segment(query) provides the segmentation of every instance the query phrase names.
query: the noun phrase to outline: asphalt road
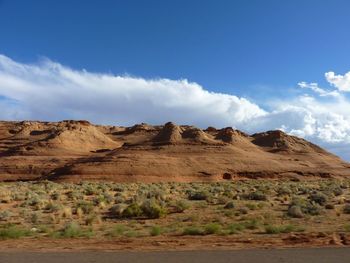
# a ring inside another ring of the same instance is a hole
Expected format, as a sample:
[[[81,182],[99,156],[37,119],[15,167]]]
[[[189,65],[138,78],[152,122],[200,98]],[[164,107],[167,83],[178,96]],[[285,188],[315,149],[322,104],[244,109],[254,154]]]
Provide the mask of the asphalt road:
[[[88,263],[97,262],[95,263],[118,262],[134,263],[141,262],[193,262],[208,262],[219,263],[223,262],[246,263],[310,263],[343,263],[350,262],[350,248],[316,248],[312,249],[265,249],[222,251],[176,251],[168,252],[164,251],[160,252],[0,252],[0,263],[55,263],[62,262],[67,263],[71,262],[78,263]]]

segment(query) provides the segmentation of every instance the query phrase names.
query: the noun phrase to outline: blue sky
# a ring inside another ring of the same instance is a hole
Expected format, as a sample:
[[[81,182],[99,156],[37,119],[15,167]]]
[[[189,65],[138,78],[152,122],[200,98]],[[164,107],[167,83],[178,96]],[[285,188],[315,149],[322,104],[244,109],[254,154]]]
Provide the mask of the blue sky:
[[[2,0],[0,6],[0,51],[11,58],[24,62],[33,62],[41,55],[74,68],[84,68],[88,70],[101,72],[126,73],[144,77],[163,77],[173,79],[185,78],[197,82],[211,90],[251,95],[249,90],[258,86],[272,86],[277,90],[294,85],[301,80],[322,82],[324,72],[331,70],[342,73],[346,72],[350,67],[350,36],[349,32],[350,18],[348,14],[350,7],[350,1],[302,0],[285,1],[233,0],[207,1],[203,0],[149,1],[134,0],[122,1],[94,0],[74,1]]]
[[[140,121],[159,123],[171,120],[199,125],[233,126],[250,132],[278,128],[318,143],[346,159],[350,159],[350,121],[349,117],[350,65],[350,15],[350,2],[345,0],[310,0],[276,1],[240,0],[232,1],[178,0],[78,1],[0,0],[0,104],[3,108],[0,119],[33,119],[56,120],[65,118],[83,118],[99,123],[118,123],[128,125]]]

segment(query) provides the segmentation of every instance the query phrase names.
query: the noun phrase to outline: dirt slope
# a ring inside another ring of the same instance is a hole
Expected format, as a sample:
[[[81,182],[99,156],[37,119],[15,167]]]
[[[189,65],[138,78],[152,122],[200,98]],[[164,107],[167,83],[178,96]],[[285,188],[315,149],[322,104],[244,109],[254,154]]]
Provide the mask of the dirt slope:
[[[0,181],[31,180],[40,179],[78,181],[86,179],[97,180],[110,180],[124,182],[143,182],[176,181],[181,182],[231,180],[235,178],[264,178],[297,177],[301,178],[310,176],[329,177],[350,176],[350,165],[334,155],[303,139],[285,134],[281,131],[271,131],[250,135],[229,127],[221,129],[210,128],[203,130],[190,126],[179,126],[170,122],[162,126],[152,126],[144,123],[128,127],[93,125],[86,121],[76,121],[48,122],[28,121],[24,122],[0,122]]]

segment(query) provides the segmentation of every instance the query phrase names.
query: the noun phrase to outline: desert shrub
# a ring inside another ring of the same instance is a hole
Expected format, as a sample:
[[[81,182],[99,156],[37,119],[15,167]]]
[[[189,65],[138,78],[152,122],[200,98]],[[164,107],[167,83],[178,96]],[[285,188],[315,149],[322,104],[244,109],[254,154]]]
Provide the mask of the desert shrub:
[[[121,185],[118,185],[114,187],[113,190],[113,191],[118,192],[120,193],[125,191],[125,187]]]
[[[335,205],[333,204],[326,204],[325,207],[327,209],[335,209]]]
[[[75,237],[79,237],[81,234],[81,228],[79,224],[75,222],[71,222],[67,224],[66,224],[62,230],[62,236],[65,237],[70,238]]]
[[[83,196],[79,191],[73,190],[66,193],[68,199],[73,201],[78,200],[84,199],[83,198]]]
[[[339,196],[343,194],[344,193],[342,188],[340,187],[336,187],[333,189],[333,193],[335,196]]]
[[[12,200],[12,194],[9,190],[1,189],[0,190],[1,190],[0,193],[0,203],[10,203]]]
[[[346,224],[343,226],[343,230],[346,232],[350,232],[350,224]]]
[[[82,210],[84,214],[88,214],[92,212],[94,208],[93,204],[91,202],[85,201],[79,201],[76,205],[77,210],[79,207]]]
[[[39,214],[36,212],[35,212],[31,214],[30,218],[30,222],[33,224],[37,224],[39,220]]]
[[[100,191],[99,190],[95,185],[89,184],[85,186],[84,190],[84,194],[89,196],[90,195],[95,195],[99,194]]]
[[[283,187],[279,187],[276,192],[277,192],[277,195],[280,196],[287,195],[287,196],[291,194],[292,193],[290,188],[285,186],[281,186]]]
[[[304,216],[302,210],[302,208],[298,205],[293,205],[288,208],[288,215],[295,218],[302,218]]]
[[[143,212],[141,207],[140,205],[136,203],[132,203],[125,208],[122,213],[122,216],[127,218],[138,217],[142,216]]]
[[[350,214],[350,204],[345,204],[343,208],[343,212],[346,214]]]
[[[31,197],[30,199],[28,199],[26,203],[30,206],[34,206],[39,205],[43,202],[42,201],[39,197],[40,196],[35,196]]]
[[[124,231],[124,236],[129,237],[129,238],[136,237],[140,236],[140,233],[134,230],[129,230],[125,232]]]
[[[11,212],[7,210],[2,210],[4,211],[0,211],[0,221],[7,221],[11,216],[12,215]]]
[[[21,201],[25,200],[25,195],[23,193],[19,193],[15,192],[13,193],[12,194],[12,200],[17,201]]]
[[[47,204],[44,209],[48,212],[52,213],[53,212],[59,211],[61,207],[59,204],[51,202],[47,203]]]
[[[189,192],[188,197],[189,200],[198,200],[196,201],[203,200],[207,200],[210,196],[210,194],[206,191],[196,191],[194,192]]]
[[[117,204],[124,203],[125,201],[125,199],[121,196],[117,196],[116,198],[115,196],[114,203]]]
[[[267,198],[266,194],[263,193],[259,191],[254,191],[256,192],[252,192],[241,196],[243,199],[247,200],[262,201],[266,201],[267,199]]]
[[[30,235],[30,231],[27,230],[23,228],[21,228],[15,225],[7,225],[0,228],[0,239],[16,239],[21,237],[28,236]]]
[[[317,204],[321,205],[321,206],[325,205],[328,199],[326,195],[320,192],[318,192],[311,194],[309,197],[309,199]]]
[[[249,209],[246,207],[242,207],[238,209],[238,212],[241,214],[248,214],[249,213]]]
[[[108,232],[108,235],[113,237],[120,236],[124,235],[124,234],[127,230],[127,229],[124,225],[118,224],[114,226],[111,230],[111,231]]]
[[[153,219],[160,218],[166,215],[167,213],[167,209],[154,200],[148,200],[144,202],[141,207],[142,213],[147,217]]]
[[[258,208],[257,204],[253,203],[248,203],[245,205],[248,209],[252,210],[256,210]]]
[[[109,211],[111,215],[111,216],[116,217],[121,217],[123,215],[123,211],[127,208],[127,205],[125,204],[115,204],[117,205],[113,205],[109,210]]]
[[[256,219],[253,219],[243,222],[242,223],[243,226],[247,229],[253,230],[259,228],[259,221]]]
[[[303,198],[296,198],[294,197],[290,203],[289,206],[290,209],[292,206],[296,206],[300,207],[303,214],[316,215],[318,215],[322,213],[322,207],[317,203],[311,200],[307,200]]]
[[[206,225],[205,224],[204,230],[204,234],[210,235],[211,234],[217,234],[221,231],[222,227],[220,224],[216,223],[211,223]]]
[[[228,228],[228,234],[235,234],[239,232],[244,230],[245,228],[246,227],[242,224],[238,223],[235,223],[228,225],[227,230]]]
[[[322,207],[317,204],[310,203],[303,208],[303,212],[310,215],[320,215],[322,212]]]
[[[296,205],[297,206],[304,207],[310,202],[304,198],[296,196],[293,196],[289,205],[290,206]]]
[[[265,233],[270,234],[288,233],[293,232],[297,230],[295,226],[293,225],[283,225],[279,226],[267,225],[269,226],[265,226]]]
[[[203,233],[202,229],[198,228],[200,227],[191,226],[189,227],[187,227],[184,229],[182,234],[185,235],[203,235]]]
[[[152,199],[161,200],[163,201],[166,200],[166,196],[165,192],[159,189],[153,189],[152,191],[152,189],[145,194],[148,199]]]
[[[61,237],[68,238],[87,237],[91,237],[93,234],[94,233],[90,230],[84,231],[81,227],[77,222],[69,222],[71,223],[67,223],[61,231],[60,234]]]
[[[113,196],[111,194],[107,193],[103,193],[104,201],[108,204],[112,203],[114,200]]]
[[[85,219],[85,224],[87,225],[91,225],[95,223],[100,223],[101,219],[100,216],[99,216],[96,214],[92,214],[88,215]]]
[[[162,234],[163,230],[160,226],[152,226],[150,230],[150,235],[153,236],[157,236],[161,234]]]
[[[226,209],[231,209],[235,208],[234,202],[232,201],[230,201],[226,203],[224,207]]]
[[[177,200],[174,204],[174,212],[179,213],[181,213],[188,209],[190,207],[190,203],[189,205],[188,201],[184,200]]]
[[[51,197],[52,200],[59,200],[60,198],[60,194],[57,192],[53,192],[55,193],[52,193],[50,197]]]

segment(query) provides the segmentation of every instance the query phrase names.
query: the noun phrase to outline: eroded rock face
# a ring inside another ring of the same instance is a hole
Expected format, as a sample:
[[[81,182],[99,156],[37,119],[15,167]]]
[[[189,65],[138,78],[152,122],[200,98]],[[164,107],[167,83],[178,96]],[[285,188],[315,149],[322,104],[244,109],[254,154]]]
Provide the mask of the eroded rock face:
[[[278,130],[270,131],[261,133],[257,133],[252,135],[253,138],[252,143],[262,147],[268,147],[275,151],[280,151],[301,152],[318,152],[323,154],[327,154],[327,152],[318,146],[311,143],[303,139],[294,136],[288,135],[282,131]]]
[[[230,127],[219,129],[210,127],[204,131],[194,126],[178,125],[171,122],[158,126],[142,123],[130,127],[93,125],[87,121],[67,121],[58,122],[39,122],[35,121],[15,122],[0,122],[0,181],[9,180],[23,180],[40,179],[78,181],[88,179],[126,182],[137,181],[145,182],[176,181],[180,182],[230,180],[237,178],[298,178],[313,176],[321,177],[350,176],[350,165],[319,147],[298,137],[288,135],[281,131],[271,131],[255,134],[251,136]]]
[[[221,140],[228,143],[232,143],[236,141],[240,141],[245,140],[250,137],[248,135],[238,130],[235,130],[231,127],[227,127],[218,131],[215,138],[219,140]]]
[[[158,134],[154,137],[153,141],[158,144],[176,144],[180,142],[181,142],[182,138],[182,135],[181,135],[183,131],[180,126],[178,126],[175,124],[171,122],[168,122],[162,127]]]

